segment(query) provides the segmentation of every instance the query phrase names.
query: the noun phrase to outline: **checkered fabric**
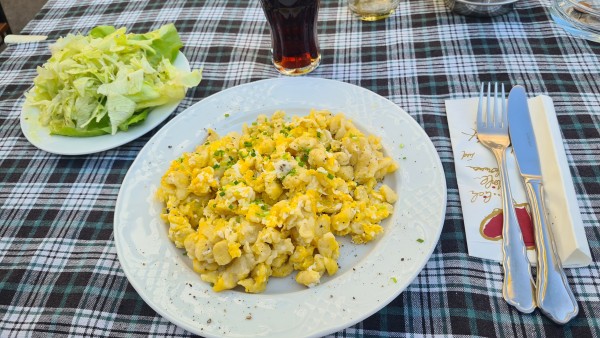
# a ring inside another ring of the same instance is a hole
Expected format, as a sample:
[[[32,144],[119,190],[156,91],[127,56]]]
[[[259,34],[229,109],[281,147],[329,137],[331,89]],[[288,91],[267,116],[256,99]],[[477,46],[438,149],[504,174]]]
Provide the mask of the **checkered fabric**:
[[[402,0],[396,14],[381,22],[362,22],[349,13],[345,0],[321,0],[318,28],[323,63],[309,76],[340,80],[370,89],[403,107],[426,131],[442,158],[448,186],[448,202],[442,236],[427,266],[404,292],[379,312],[355,325],[332,335],[336,337],[466,336],[600,337],[600,44],[574,38],[554,24],[549,14],[549,0],[520,0],[509,14],[493,18],[474,18],[450,14],[442,0]],[[36,69],[49,58],[48,42],[11,45],[0,54],[0,337],[63,335],[76,336],[136,336],[185,337],[193,335],[155,313],[129,284],[119,264],[113,240],[113,212],[121,182],[135,157],[154,132],[112,150],[85,156],[57,156],[37,149],[24,138],[18,122],[24,93],[31,85]],[[566,271],[580,307],[580,314],[566,326],[555,325],[538,311],[523,316],[501,300],[501,265],[468,257],[447,121],[443,100],[476,96],[482,80],[524,85],[531,95],[547,94],[554,100],[586,232],[594,260],[590,267]],[[50,0],[23,33],[48,35],[51,40],[68,33],[85,32],[97,25],[125,26],[137,33],[174,22],[185,44],[183,51],[194,68],[203,68],[202,84],[190,92],[172,116],[211,94],[239,84],[280,76],[271,64],[269,31],[258,0]]]

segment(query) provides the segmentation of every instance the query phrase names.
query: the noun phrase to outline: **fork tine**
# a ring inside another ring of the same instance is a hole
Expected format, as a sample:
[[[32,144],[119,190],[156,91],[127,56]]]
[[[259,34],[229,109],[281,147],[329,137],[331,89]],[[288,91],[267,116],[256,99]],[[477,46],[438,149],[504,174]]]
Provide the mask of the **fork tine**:
[[[507,102],[505,94],[505,88],[503,83],[502,82],[501,90],[502,98],[501,96],[502,102],[502,128],[506,129],[508,128],[507,113]]]
[[[493,121],[491,117],[492,112],[491,105],[491,84],[492,83],[488,82],[487,86],[487,90],[486,109],[486,113],[485,115],[486,119],[485,119],[487,128],[488,127],[493,127]]]
[[[477,116],[477,130],[481,130],[483,127],[483,123],[484,123],[483,119],[482,110],[483,103],[484,87],[484,83],[481,83],[479,99],[478,103]]]
[[[494,91],[493,106],[494,104],[493,113],[493,126],[496,128],[501,128],[502,126],[502,122],[500,119],[499,103],[500,103],[498,95],[498,84],[496,81],[494,84]]]

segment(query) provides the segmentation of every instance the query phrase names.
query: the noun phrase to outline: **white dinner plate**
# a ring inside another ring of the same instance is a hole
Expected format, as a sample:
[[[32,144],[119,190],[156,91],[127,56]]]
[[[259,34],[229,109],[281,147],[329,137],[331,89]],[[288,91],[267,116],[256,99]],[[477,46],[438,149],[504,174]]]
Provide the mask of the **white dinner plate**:
[[[89,154],[103,151],[117,147],[136,139],[151,130],[165,120],[177,107],[181,100],[153,108],[145,120],[140,123],[129,127],[128,131],[120,131],[113,135],[109,134],[91,137],[71,137],[59,135],[51,135],[49,129],[43,126],[39,122],[39,109],[25,105],[23,105],[20,117],[20,122],[21,128],[27,140],[39,149],[52,153],[63,155],[76,155]],[[190,72],[190,65],[183,53],[179,53],[173,64],[177,69]]]
[[[140,295],[153,309],[178,326],[202,336],[253,337],[285,337],[320,336],[351,326],[378,311],[401,293],[424,267],[436,245],[443,225],[446,203],[446,184],[441,161],[431,141],[415,120],[392,102],[368,90],[342,82],[307,77],[263,80],[231,88],[206,98],[181,113],[161,129],[143,148],[129,170],[120,189],[115,210],[114,235],[119,260],[128,279]],[[324,277],[321,284],[311,288],[300,286],[294,280],[295,274],[284,278],[271,278],[265,292],[260,294],[248,294],[236,289],[217,293],[194,272],[187,256],[168,239],[168,226],[158,217],[163,207],[154,195],[171,161],[187,151],[191,151],[206,138],[208,128],[213,128],[221,135],[234,130],[241,131],[243,123],[252,123],[260,113],[270,115],[277,110],[284,110],[287,115],[307,115],[311,108],[327,109],[335,113],[344,112],[362,131],[380,136],[386,153],[400,164],[399,170],[385,178],[385,182],[399,194],[393,215],[383,221],[384,235],[367,245],[356,245],[344,240],[339,261],[340,269],[333,277]]]

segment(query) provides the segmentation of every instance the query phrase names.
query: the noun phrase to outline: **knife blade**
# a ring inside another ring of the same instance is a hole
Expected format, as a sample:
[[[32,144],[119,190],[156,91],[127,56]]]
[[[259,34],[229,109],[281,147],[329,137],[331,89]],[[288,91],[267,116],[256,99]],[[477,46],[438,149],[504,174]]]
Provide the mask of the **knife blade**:
[[[546,215],[539,153],[527,100],[527,96],[524,87],[516,86],[511,89],[508,99],[508,116],[509,134],[520,173],[525,186],[533,220],[537,255],[536,298],[538,306],[543,313],[556,323],[565,324],[578,314],[578,305],[570,288],[558,255],[552,231],[549,229]]]

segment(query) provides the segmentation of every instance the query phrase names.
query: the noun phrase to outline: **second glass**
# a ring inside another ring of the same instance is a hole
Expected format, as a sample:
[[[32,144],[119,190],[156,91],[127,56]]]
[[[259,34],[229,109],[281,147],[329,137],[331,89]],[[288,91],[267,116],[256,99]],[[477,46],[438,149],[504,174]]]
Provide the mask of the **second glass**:
[[[374,21],[386,18],[392,14],[398,6],[400,0],[348,0],[348,5],[350,10],[354,13],[359,16],[361,20],[368,21]]]
[[[261,0],[261,5],[271,29],[273,63],[280,72],[287,75],[298,75],[305,74],[313,70],[319,65],[321,57],[317,37],[317,20],[320,0]]]

